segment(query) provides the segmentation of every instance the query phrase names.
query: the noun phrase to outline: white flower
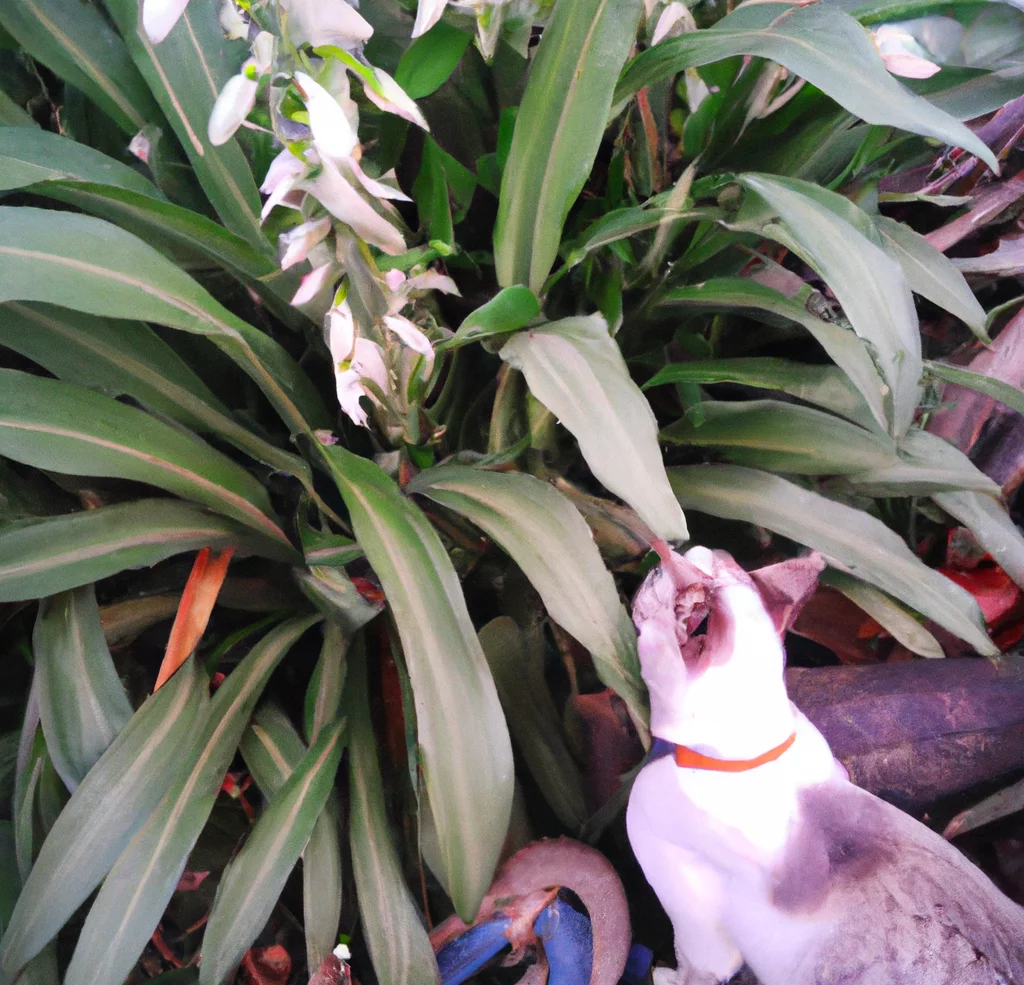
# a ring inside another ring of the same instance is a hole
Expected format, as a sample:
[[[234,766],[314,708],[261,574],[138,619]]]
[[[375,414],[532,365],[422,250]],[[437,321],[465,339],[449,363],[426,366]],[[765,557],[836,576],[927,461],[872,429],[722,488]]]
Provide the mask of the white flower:
[[[881,56],[887,70],[894,75],[911,78],[928,78],[940,71],[940,66],[924,57],[927,53],[910,32],[899,26],[892,24],[884,24],[871,32],[873,41]]]
[[[432,270],[427,270],[408,279],[406,286],[407,291],[420,290],[424,291],[437,290],[449,295],[461,296],[459,289],[453,280],[449,277]]]
[[[362,379],[369,379],[377,385],[383,393],[388,391],[388,374],[380,346],[368,339],[356,338],[351,360],[335,362],[337,397],[342,410],[356,425],[367,426],[367,416],[360,404],[360,398],[365,395],[376,402],[376,395],[362,384]]]
[[[212,110],[208,124],[208,138],[214,146],[222,145],[230,139],[254,107],[259,83],[258,79],[249,77],[244,73],[231,77],[221,91]]]
[[[384,272],[384,280],[386,284],[391,291],[397,291],[406,279],[405,273],[401,269],[394,268]]]
[[[248,22],[236,5],[233,0],[224,0],[218,16],[218,22],[227,40],[236,40],[248,38],[249,28]]]
[[[150,140],[144,131],[139,131],[131,140],[128,146],[128,151],[145,164],[149,164],[149,157],[152,149]]]
[[[343,944],[339,944],[334,950],[333,953],[340,961],[345,962],[349,961],[351,958],[351,952],[347,945]]]
[[[651,38],[651,46],[656,45],[661,41],[675,33],[682,33],[696,30],[696,25],[692,15],[687,7],[683,3],[677,1],[669,3],[661,13]],[[675,30],[679,26],[679,31]]]
[[[362,186],[372,195],[377,198],[409,202],[413,201],[399,189],[383,183],[367,176],[355,158],[349,157],[344,162],[344,169],[349,170]]]
[[[217,98],[208,123],[208,138],[214,146],[222,145],[230,139],[254,107],[260,78],[268,73],[272,67],[275,39],[273,35],[265,31],[258,34],[252,46],[252,57],[245,62],[240,73],[228,80]]]
[[[265,220],[275,206],[281,204],[298,208],[298,203],[293,204],[285,200],[308,169],[308,165],[293,154],[288,148],[279,153],[270,166],[260,190],[264,194],[270,195],[262,209],[261,220]]]
[[[358,137],[343,109],[335,97],[305,73],[295,72],[295,78],[302,90],[308,114],[313,143],[319,156],[325,163],[330,161],[337,162],[349,156],[358,145]]]
[[[364,86],[364,91],[368,99],[381,109],[399,116],[419,126],[429,132],[429,126],[416,104],[391,76],[379,69],[372,69],[373,81],[368,75],[360,76]]]
[[[415,22],[411,37],[416,38],[425,33],[439,21],[444,12],[446,5],[446,0],[419,0]]]
[[[189,0],[143,0],[142,19],[142,26],[150,42],[157,44],[164,40],[186,9]]]
[[[373,35],[373,28],[351,5],[342,0],[281,0],[281,7],[286,11],[288,34],[294,44],[299,45],[307,42],[314,47],[325,45],[335,45],[347,50],[366,42]]]
[[[311,301],[333,280],[335,272],[335,264],[327,263],[316,268],[302,278],[298,289],[290,301],[293,306],[301,306]]]
[[[327,216],[320,219],[308,221],[297,226],[280,236],[279,243],[284,248],[281,263],[281,269],[287,269],[306,259],[310,250],[327,236],[331,228],[331,221]]]
[[[424,356],[426,360],[428,374],[433,364],[434,358],[434,352],[429,340],[419,327],[408,319],[400,315],[385,316],[382,320],[386,328],[399,338],[407,347]]]
[[[343,300],[329,310],[327,319],[328,325],[328,344],[332,358],[335,364],[348,362],[352,357],[355,343],[355,330],[353,314],[347,301]]]
[[[330,160],[325,160],[320,174],[312,181],[305,182],[300,186],[312,195],[333,215],[348,226],[365,241],[391,255],[396,255],[405,251],[406,245],[402,234],[389,222],[377,213],[358,193]]]

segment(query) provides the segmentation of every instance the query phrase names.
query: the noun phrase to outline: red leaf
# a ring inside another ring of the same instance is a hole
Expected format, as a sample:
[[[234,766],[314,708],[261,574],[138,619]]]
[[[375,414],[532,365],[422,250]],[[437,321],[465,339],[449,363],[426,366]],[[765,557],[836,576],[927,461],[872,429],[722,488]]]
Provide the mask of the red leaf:
[[[292,962],[287,950],[282,945],[273,945],[263,948],[252,948],[243,956],[242,965],[252,985],[286,985],[291,974]]]

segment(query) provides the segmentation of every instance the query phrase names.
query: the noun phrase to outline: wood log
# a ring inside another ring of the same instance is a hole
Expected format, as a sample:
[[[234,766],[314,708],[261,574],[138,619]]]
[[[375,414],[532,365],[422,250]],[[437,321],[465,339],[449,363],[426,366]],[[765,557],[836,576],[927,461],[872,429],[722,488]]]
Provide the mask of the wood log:
[[[824,735],[835,754],[849,772],[853,782],[910,813],[919,815],[942,798],[1024,771],[1024,658],[1005,658],[997,664],[981,659],[971,659],[813,668],[788,668],[785,675],[790,697]]]

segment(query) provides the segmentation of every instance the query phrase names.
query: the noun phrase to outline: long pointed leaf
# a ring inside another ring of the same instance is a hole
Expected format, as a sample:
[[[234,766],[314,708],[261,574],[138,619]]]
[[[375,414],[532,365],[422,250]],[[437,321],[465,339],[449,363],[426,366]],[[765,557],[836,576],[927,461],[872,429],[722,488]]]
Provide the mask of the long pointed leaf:
[[[725,359],[701,360],[668,364],[643,386],[645,390],[662,384],[686,382],[702,384],[733,382],[755,387],[785,392],[802,400],[827,409],[865,427],[873,427],[873,418],[862,397],[854,387],[846,374],[836,366],[806,364],[773,357],[742,357]]]
[[[517,118],[510,152],[503,174],[495,236],[495,263],[499,285],[525,284],[538,294],[557,256],[563,224],[593,165],[607,121],[616,75],[628,56],[642,6],[638,0],[557,0],[534,61]]]
[[[200,968],[200,985],[221,985],[232,973],[269,918],[290,872],[307,843],[331,793],[343,749],[344,721],[337,721],[326,727],[277,793],[253,829],[238,856],[230,863],[223,876],[204,936],[202,962]]]
[[[875,431],[869,431],[843,419],[812,408],[770,400],[705,401],[700,404],[703,420],[700,425],[688,416],[663,429],[662,436],[665,440],[693,446],[719,448],[725,457],[733,462],[794,474],[833,475],[873,468],[884,468],[896,463],[895,443]]]
[[[0,207],[0,301],[42,301],[93,314],[155,322],[186,331],[208,336],[256,382],[294,433],[329,424],[329,417],[310,380],[284,349],[267,335],[232,315],[181,269],[142,240],[102,220],[88,216],[23,207]]]
[[[818,550],[841,564],[853,574],[881,588],[974,646],[979,653],[992,656],[998,652],[987,636],[978,604],[966,591],[920,561],[891,529],[867,513],[828,499],[771,474],[737,466],[705,465],[670,469],[671,486],[685,507],[723,518],[751,522]]]
[[[134,134],[147,124],[161,120],[161,114],[145,83],[133,64],[124,43],[95,5],[88,3],[67,3],[62,0],[6,0],[0,7],[0,23],[28,53],[51,69],[59,78],[79,88],[109,115],[126,134]]]
[[[438,985],[440,979],[430,942],[414,901],[403,877],[401,865],[389,829],[374,735],[370,718],[365,659],[352,660],[346,687],[345,705],[350,731],[349,780],[350,800],[350,839],[353,868],[364,933],[378,980],[393,985]]]
[[[176,886],[191,851],[211,811],[225,773],[237,749],[240,738],[270,674],[302,634],[318,619],[306,616],[291,619],[268,632],[218,689],[202,719],[193,727],[194,737],[186,751],[178,750],[178,765],[172,784],[149,818],[114,864],[90,910],[65,977],[65,985],[100,985],[125,979],[156,926]]]
[[[912,291],[926,298],[964,322],[978,338],[985,342],[990,341],[986,329],[986,314],[960,270],[925,238],[905,224],[880,215],[875,221],[887,248],[900,262]]]
[[[70,791],[74,790],[132,716],[133,710],[116,672],[105,640],[94,588],[89,585],[41,600],[33,635],[33,652],[40,681],[39,697],[41,721],[49,752],[55,768]]]
[[[208,702],[208,680],[195,661],[190,661],[169,683],[140,707],[71,797],[42,846],[0,946],[0,967],[8,981],[47,944],[93,891],[166,792],[193,727]]]
[[[297,287],[300,275],[297,270],[283,271],[264,247],[259,250],[209,217],[167,201],[159,189],[132,168],[88,146],[61,135],[35,128],[9,126],[0,128],[0,190],[30,187],[34,193],[68,203],[112,222],[165,251],[173,249],[206,258],[230,271],[272,304],[278,314],[302,317],[286,304]]]
[[[149,483],[237,519],[270,537],[287,540],[275,521],[267,492],[248,472],[198,438],[173,428],[143,412],[82,387],[13,370],[0,370],[0,453],[16,461],[64,474],[110,476]]]
[[[479,633],[481,644],[495,679],[513,737],[542,793],[561,822],[572,831],[578,832],[588,817],[581,776],[566,744],[560,719],[544,677],[542,654],[528,653],[523,636],[514,620],[507,616],[501,616],[486,624]]]
[[[303,891],[303,919],[308,967],[315,968],[331,953],[337,942],[342,902],[342,866],[340,836],[340,810],[337,795],[332,793],[316,822],[302,855]],[[287,717],[273,704],[265,702],[256,712],[240,743],[240,750],[257,785],[268,799],[273,799],[306,753],[305,745]],[[330,635],[329,622],[325,627],[325,642]]]
[[[267,442],[235,421],[229,411],[192,370],[153,330],[139,321],[105,319],[52,306],[12,302],[0,309],[0,342],[36,362],[62,380],[100,389],[110,395],[129,394],[147,407],[201,433],[220,437],[255,459],[275,469],[299,477],[308,488],[312,486],[311,470],[304,460]]]
[[[660,297],[660,304],[711,310],[735,310],[741,312],[761,312],[768,316],[799,324],[809,331],[839,368],[843,370],[863,396],[875,419],[883,428],[887,428],[889,417],[886,405],[886,387],[863,341],[853,331],[815,316],[799,298],[788,298],[778,291],[745,278],[727,277],[711,279],[701,284],[684,286],[667,292]]]
[[[243,151],[235,139],[216,147],[209,142],[207,130],[210,114],[219,92],[230,77],[238,72],[247,54],[245,45],[225,41],[217,20],[218,7],[215,0],[195,0],[186,8],[168,36],[158,46],[151,43],[139,23],[141,6],[136,0],[107,0],[106,6],[118,28],[137,67],[148,84],[189,157],[203,190],[226,226],[261,251],[273,254],[259,223],[260,203],[257,188]]]
[[[998,163],[988,146],[958,121],[905,88],[889,74],[867,31],[845,12],[824,4],[779,7],[773,4],[752,4],[741,6],[711,28],[683,35],[648,49],[627,65],[615,93],[616,103],[649,85],[689,68],[744,54],[772,59],[812,84],[868,123],[896,127],[958,145],[980,157],[998,172]]]
[[[439,834],[441,856],[455,908],[466,919],[472,919],[490,883],[504,841],[512,806],[513,766],[510,741],[495,687],[470,619],[455,569],[436,532],[413,502],[403,497],[391,479],[376,465],[336,446],[323,450],[350,513],[355,535],[381,582],[398,627],[415,699],[418,736],[427,794]]]
[[[168,557],[207,546],[218,547],[234,546],[239,553],[254,553],[295,564],[302,556],[278,540],[259,536],[249,528],[190,503],[168,499],[147,499],[46,519],[9,525],[0,531],[0,601],[15,601],[40,597],[87,584],[126,569],[148,567]]]
[[[913,419],[922,367],[920,332],[910,289],[900,264],[835,211],[815,201],[821,191],[805,183],[763,175],[746,174],[737,179],[762,199],[781,220],[761,228],[764,234],[788,246],[823,277],[836,296],[856,333],[874,347],[875,358],[892,392],[892,431],[897,438],[906,432]]]
[[[627,502],[659,537],[679,542],[688,539],[685,519],[668,486],[657,435],[657,423],[648,403],[630,376],[616,342],[611,338],[602,315],[564,319],[517,334],[501,348],[500,358],[525,374],[530,391],[576,437],[590,470],[604,486]]]
[[[960,491],[933,494],[932,498],[941,507],[970,529],[982,546],[1018,585],[1024,586],[1024,537],[1005,509],[994,496],[982,492]]]
[[[638,721],[646,722],[647,714],[639,672],[635,631],[583,516],[550,485],[525,474],[507,474],[448,464],[419,474],[407,487],[410,492],[419,493],[468,518],[502,546],[529,578],[552,618],[590,651],[601,680],[621,695]]]

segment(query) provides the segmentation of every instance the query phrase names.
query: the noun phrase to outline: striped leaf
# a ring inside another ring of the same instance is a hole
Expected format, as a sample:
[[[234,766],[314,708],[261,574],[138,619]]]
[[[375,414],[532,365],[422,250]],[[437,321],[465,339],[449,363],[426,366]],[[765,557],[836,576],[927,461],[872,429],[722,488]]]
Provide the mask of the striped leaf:
[[[52,518],[6,525],[0,532],[0,601],[15,601],[45,596],[93,582],[126,569],[147,567],[173,555],[210,547],[235,546],[238,554],[253,553],[292,563],[300,562],[302,556],[276,538],[261,537],[247,527],[190,503],[168,499],[146,499]]]
[[[265,489],[246,471],[198,438],[174,428],[139,410],[79,386],[16,371],[0,369],[0,452],[10,459],[63,474],[109,476],[148,483],[227,515],[277,540],[287,540],[277,523]]]
[[[225,870],[204,936],[202,962],[200,968],[200,985],[220,985],[229,978],[271,915],[289,874],[307,843],[332,791],[343,748],[344,721],[338,720],[326,726],[279,790],[252,830],[242,849]]]
[[[170,788],[111,869],[87,917],[65,977],[65,985],[97,985],[125,979],[157,925],[185,867],[189,855],[211,811],[225,773],[237,749],[240,738],[269,676],[300,636],[316,621],[316,617],[295,617],[269,631],[219,687],[202,718],[191,728],[192,740],[185,748],[177,748]]]
[[[114,667],[106,642],[93,586],[88,585],[41,600],[32,639],[36,673],[40,677],[39,692],[40,715],[48,750],[55,768],[69,790],[74,791],[132,716],[133,711]]]
[[[459,580],[440,538],[419,509],[401,494],[392,480],[375,464],[336,446],[323,450],[349,511],[355,535],[381,582],[399,631],[415,701],[418,739],[427,794],[439,836],[442,865],[456,910],[465,919],[472,919],[489,886],[508,825],[512,805],[513,771],[511,745],[496,690],[467,610]]]
[[[174,779],[185,744],[208,702],[208,680],[195,661],[189,661],[175,677],[142,705],[72,795],[43,844],[17,904],[9,926],[0,945],[0,968],[8,981],[13,981],[22,967],[42,950],[99,884],[134,835],[142,827]]]

